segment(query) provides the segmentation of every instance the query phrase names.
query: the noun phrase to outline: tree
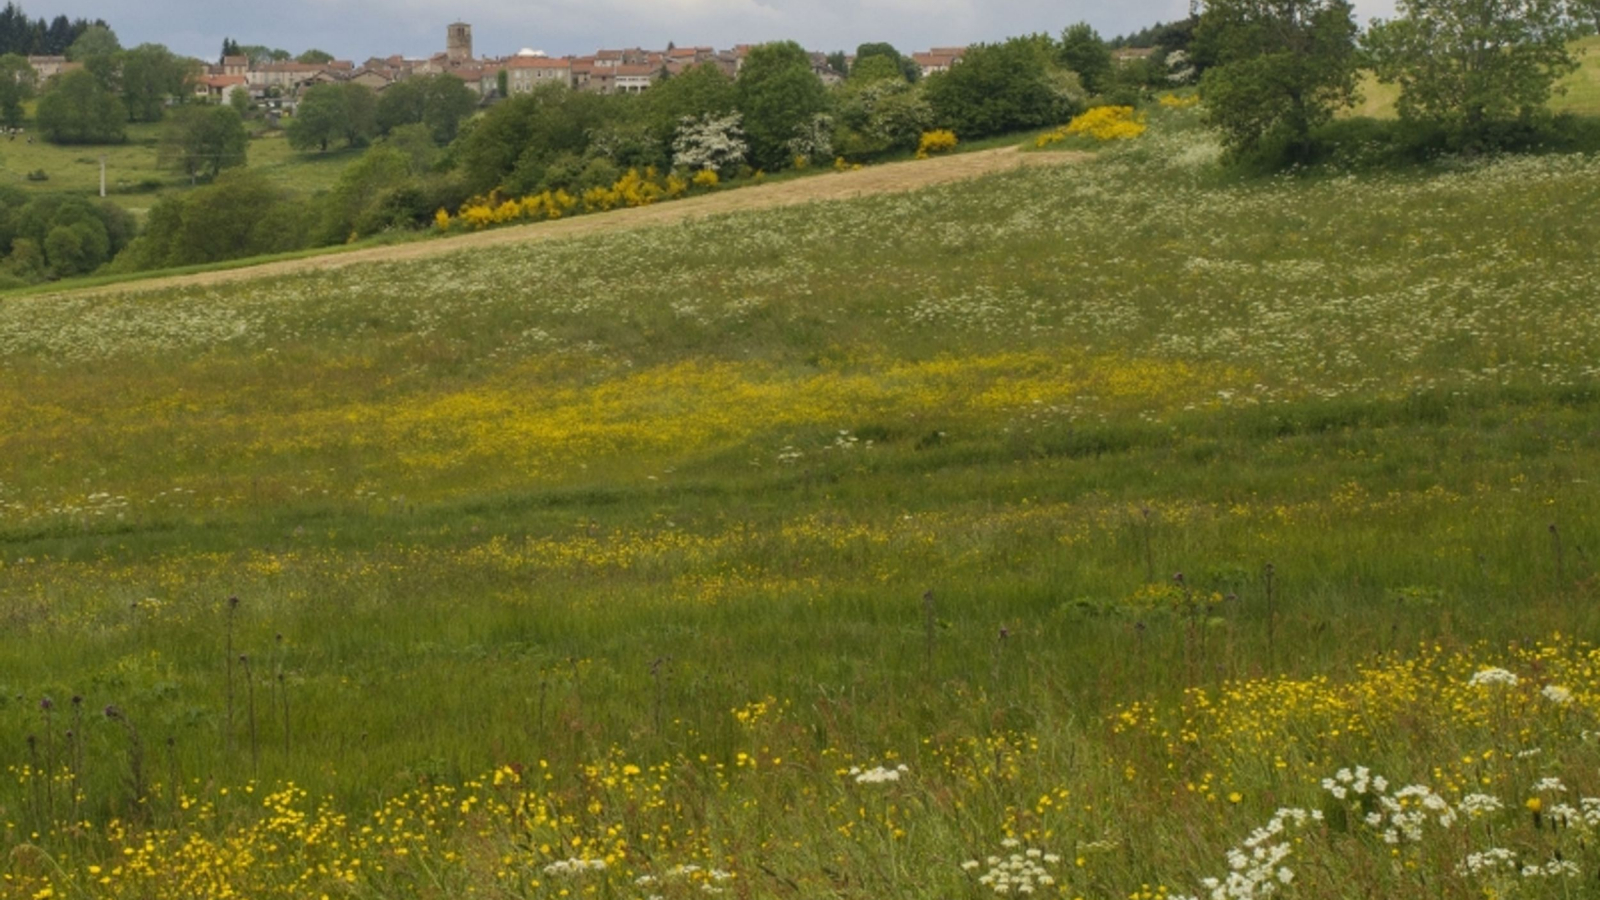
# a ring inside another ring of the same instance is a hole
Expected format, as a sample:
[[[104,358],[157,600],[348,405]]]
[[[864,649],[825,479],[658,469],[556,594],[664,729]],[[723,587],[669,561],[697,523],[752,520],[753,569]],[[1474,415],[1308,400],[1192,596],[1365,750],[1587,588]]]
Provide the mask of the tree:
[[[1578,68],[1566,45],[1572,34],[1560,0],[1397,0],[1397,19],[1374,23],[1364,42],[1380,82],[1399,84],[1398,112],[1404,120],[1436,122],[1468,136],[1483,137],[1496,125],[1542,112],[1558,79]]]
[[[143,44],[119,55],[119,83],[121,95],[133,122],[157,122],[163,117],[168,99],[182,96],[186,87],[198,73],[195,63],[172,53],[164,46],[157,44]]]
[[[684,116],[672,144],[674,168],[696,171],[709,170],[720,173],[735,170],[744,164],[748,148],[743,132],[740,113],[726,115],[706,114],[698,116]]]
[[[291,250],[304,246],[304,205],[256,172],[236,170],[223,173],[214,183],[186,193],[163,198],[151,210],[142,233],[116,261],[115,270],[136,271],[167,266],[189,265]]]
[[[797,43],[787,41],[762,45],[751,49],[736,83],[736,98],[750,146],[754,164],[767,168],[778,168],[790,162],[786,144],[795,136],[796,128],[810,122],[815,115],[825,111],[828,105],[827,92],[811,68],[809,55]]]
[[[850,158],[868,157],[896,151],[915,150],[921,135],[933,126],[933,113],[920,86],[907,83],[897,70],[891,68],[887,77],[866,80],[853,73],[852,78],[839,92],[836,102],[838,129],[836,143],[839,151]],[[869,58],[868,66],[886,65],[888,61],[882,57]]]
[[[826,59],[829,68],[840,77],[846,77],[850,74],[847,56],[843,50],[840,50],[827,54]]]
[[[1103,93],[1110,84],[1113,73],[1113,62],[1109,48],[1097,32],[1087,22],[1080,22],[1065,29],[1060,42],[1059,59],[1062,65],[1078,74],[1084,88],[1092,93]]]
[[[25,57],[14,53],[8,53],[0,57],[0,120],[8,127],[15,128],[21,126],[24,116],[23,102],[33,97],[36,79],[36,72]]]
[[[892,44],[882,42],[864,43],[858,46],[852,70],[861,66],[864,60],[879,56],[889,59],[899,70],[906,81],[914,83],[921,79],[922,69],[912,58],[902,55]]]
[[[159,156],[165,166],[187,175],[192,183],[198,180],[213,180],[223,169],[245,165],[247,155],[248,136],[239,113],[230,106],[199,105],[180,108],[163,128]]]
[[[316,149],[324,153],[332,141],[344,139],[349,147],[364,145],[376,132],[376,94],[364,85],[348,83],[316,85],[308,89],[301,99],[286,129],[286,135],[291,147],[298,149]]]
[[[224,38],[218,62],[219,65],[224,64],[227,58],[236,56],[243,55],[239,43],[228,36]]]
[[[848,80],[852,85],[865,84],[877,81],[888,80],[906,82],[902,68],[891,58],[881,55],[874,55],[857,60],[851,71]]]
[[[319,65],[328,63],[334,61],[334,56],[328,52],[318,49],[313,48],[305,51],[295,58],[295,61],[304,64],[312,64]]]
[[[112,88],[115,82],[118,57],[122,48],[114,32],[104,25],[94,25],[84,30],[67,49],[65,54],[68,60],[80,63],[97,78],[104,87]]]
[[[384,220],[383,214],[388,194],[408,184],[412,178],[410,160],[398,149],[379,145],[371,149],[344,169],[334,187],[318,200],[319,216],[313,242],[320,245],[343,243],[355,236],[372,233],[398,223]]]
[[[926,80],[926,95],[938,126],[956,132],[963,140],[1054,123],[1070,112],[1051,78],[1054,49],[1048,42],[1032,38],[1014,38],[1000,44],[979,45],[969,49],[960,63]]]
[[[485,193],[504,184],[530,188],[545,181],[545,169],[558,158],[568,154],[581,157],[590,149],[591,136],[601,132],[617,118],[624,105],[639,99],[626,96],[607,96],[585,91],[575,91],[554,83],[511,98],[491,108],[486,115],[473,120],[451,150],[469,193]]]
[[[735,82],[713,63],[703,63],[688,67],[675,77],[660,82],[639,97],[640,114],[650,132],[663,147],[670,146],[683,118],[722,117],[736,108]]]
[[[436,143],[442,146],[455,139],[462,120],[471,114],[477,105],[477,95],[457,77],[447,72],[434,75],[414,77],[390,84],[379,97],[375,113],[378,133],[386,135],[399,127],[410,124],[426,124]]]
[[[68,144],[121,142],[125,136],[127,113],[122,101],[104,87],[94,75],[86,70],[76,70],[58,76],[41,96],[37,104],[36,119],[47,139],[56,143]]]
[[[1289,159],[1300,160],[1310,154],[1312,129],[1330,120],[1335,110],[1354,102],[1356,95],[1356,27],[1348,0],[1211,0],[1201,17],[1194,36],[1195,55],[1212,63],[1202,76],[1201,91],[1206,98],[1206,118],[1221,130],[1225,148],[1235,157],[1256,153],[1269,143],[1279,143]]]
[[[246,56],[254,66],[275,62],[282,62],[291,59],[292,55],[286,50],[268,47],[264,45],[236,45],[237,51],[236,55]]]

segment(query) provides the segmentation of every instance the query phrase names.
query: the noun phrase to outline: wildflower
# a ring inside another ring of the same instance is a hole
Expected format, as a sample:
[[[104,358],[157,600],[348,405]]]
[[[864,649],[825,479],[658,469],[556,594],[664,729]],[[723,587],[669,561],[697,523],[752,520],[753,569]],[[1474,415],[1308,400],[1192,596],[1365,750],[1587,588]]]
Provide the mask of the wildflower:
[[[1468,682],[1469,686],[1482,686],[1495,685],[1516,686],[1520,680],[1515,674],[1505,669],[1497,667],[1491,667],[1480,670],[1471,677]]]
[[[1551,684],[1544,687],[1541,691],[1541,695],[1551,702],[1557,705],[1566,705],[1571,703],[1573,699],[1572,692],[1567,688],[1562,686]]]

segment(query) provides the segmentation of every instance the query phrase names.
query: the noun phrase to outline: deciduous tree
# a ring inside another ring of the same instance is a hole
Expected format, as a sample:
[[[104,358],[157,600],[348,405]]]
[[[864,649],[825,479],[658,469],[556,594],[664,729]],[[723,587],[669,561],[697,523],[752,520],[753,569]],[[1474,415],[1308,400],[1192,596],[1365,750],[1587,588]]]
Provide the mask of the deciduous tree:
[[[125,136],[127,113],[123,103],[88,70],[77,70],[64,73],[55,78],[39,99],[36,112],[37,121],[46,138],[52,142],[69,144],[121,142]]]
[[[0,119],[8,128],[21,126],[24,116],[23,103],[34,95],[36,72],[25,57],[14,53],[8,53],[0,57]]]
[[[1280,142],[1290,159],[1303,158],[1309,151],[1311,130],[1330,120],[1335,110],[1353,102],[1356,96],[1356,27],[1348,0],[1211,0],[1202,14],[1195,33],[1196,54],[1212,62],[1201,81],[1209,121],[1221,130],[1226,148],[1236,157],[1256,152],[1268,142]]]
[[[165,166],[185,174],[193,181],[214,179],[223,169],[242,166],[247,162],[248,135],[237,111],[230,106],[199,105],[180,108],[169,120],[163,130],[160,157]]]
[[[797,43],[787,41],[761,45],[751,50],[736,82],[736,97],[750,145],[754,164],[767,168],[779,168],[789,161],[788,142],[793,139],[797,128],[811,121],[816,114],[826,111],[828,104],[827,91],[812,70],[809,56]]]
[[[191,79],[199,73],[194,62],[175,55],[164,46],[157,44],[143,44],[119,54],[117,80],[121,96],[132,121],[141,122],[155,122],[163,118],[168,99],[182,96]]]
[[[1373,24],[1365,39],[1379,81],[1399,84],[1398,111],[1403,119],[1440,123],[1471,136],[1482,136],[1496,125],[1544,110],[1557,80],[1577,67],[1566,45],[1573,32],[1561,0],[1397,0],[1398,18]]]
[[[1079,22],[1065,29],[1061,38],[1059,56],[1060,63],[1077,74],[1084,88],[1092,93],[1103,93],[1110,84],[1113,73],[1113,63],[1109,47],[1096,31],[1087,22]]]

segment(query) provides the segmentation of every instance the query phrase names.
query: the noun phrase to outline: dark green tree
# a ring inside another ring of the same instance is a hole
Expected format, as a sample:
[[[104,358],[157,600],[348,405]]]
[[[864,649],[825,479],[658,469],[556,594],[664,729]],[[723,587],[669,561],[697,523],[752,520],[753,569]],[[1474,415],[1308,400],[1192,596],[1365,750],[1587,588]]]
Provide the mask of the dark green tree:
[[[119,54],[119,83],[121,97],[128,110],[131,122],[156,122],[163,117],[168,99],[182,97],[188,84],[198,75],[198,69],[194,61],[177,56],[160,44],[144,44]]]
[[[891,58],[881,55],[873,55],[856,61],[848,79],[851,84],[864,84],[876,81],[891,80],[906,81],[904,73],[900,66]]]
[[[689,67],[678,75],[659,83],[639,97],[640,114],[653,137],[664,147],[669,147],[683,118],[726,114],[736,109],[735,82],[713,63],[704,63]]]
[[[1487,137],[1497,126],[1543,113],[1557,80],[1578,67],[1567,46],[1574,31],[1559,0],[1398,0],[1396,19],[1375,23],[1363,40],[1380,82],[1399,84],[1398,112],[1405,121],[1438,123],[1473,138]]]
[[[370,88],[354,83],[314,85],[305,92],[286,128],[286,135],[291,147],[298,149],[316,149],[324,153],[332,142],[342,139],[349,146],[362,146],[377,133],[376,96]]]
[[[1110,84],[1113,74],[1113,62],[1109,47],[1096,31],[1088,23],[1080,22],[1065,29],[1060,40],[1059,59],[1061,64],[1078,75],[1084,88],[1093,94],[1103,93]]]
[[[228,57],[243,55],[239,43],[230,37],[225,37],[222,46],[220,55],[217,63],[222,66]]]
[[[14,128],[21,125],[24,117],[24,102],[34,96],[36,73],[25,57],[15,53],[8,53],[0,57],[0,120],[8,127]]]
[[[392,84],[379,96],[375,114],[378,133],[385,135],[402,126],[410,124],[426,124],[438,145],[447,144],[457,136],[461,122],[477,108],[478,96],[457,77],[447,72],[434,75],[412,77]]]
[[[222,173],[213,184],[159,200],[146,219],[144,230],[117,259],[113,268],[120,271],[138,271],[164,267],[197,264],[298,249],[306,245],[303,204],[256,172],[240,169]]]
[[[559,85],[546,85],[493,106],[483,117],[473,120],[451,150],[469,193],[485,193],[512,180],[524,187],[543,182],[545,168],[558,157],[568,154],[581,157],[589,151],[591,136],[604,131],[636,97],[606,96],[584,91],[574,91]]]
[[[115,87],[121,45],[115,33],[108,27],[101,25],[94,25],[83,31],[67,49],[65,54],[68,60],[80,63],[98,79],[103,86],[109,89]]]
[[[230,106],[197,105],[184,107],[176,111],[163,128],[159,156],[165,167],[181,172],[193,182],[213,179],[224,169],[245,165],[248,151],[248,136],[239,113]]]
[[[853,66],[859,68],[864,60],[879,56],[889,59],[899,70],[908,82],[916,82],[921,79],[922,69],[911,57],[903,55],[891,44],[884,42],[873,42],[860,44],[857,49]]]
[[[1051,124],[1064,115],[1063,100],[1051,76],[1055,51],[1051,43],[1034,38],[1014,38],[1003,43],[974,46],[968,50],[960,64],[926,79],[926,94],[937,126],[953,130],[963,140]]]
[[[305,51],[295,57],[295,61],[304,64],[315,64],[320,65],[334,61],[334,56],[328,52],[318,49],[313,48]]]
[[[750,145],[752,162],[758,167],[778,169],[790,163],[787,144],[795,135],[796,129],[812,121],[813,117],[828,108],[828,97],[824,86],[812,71],[809,56],[797,43],[786,41],[757,46],[750,51],[735,86],[738,109],[744,116],[744,129]]]
[[[377,232],[387,226],[401,223],[386,220],[382,215],[388,195],[411,182],[411,161],[398,149],[381,145],[371,149],[345,168],[334,187],[318,200],[318,219],[313,242],[320,245],[343,243],[354,237]]]
[[[1200,83],[1208,120],[1221,131],[1226,149],[1235,157],[1253,154],[1269,144],[1280,146],[1287,160],[1300,161],[1310,154],[1312,129],[1330,120],[1336,110],[1355,102],[1358,55],[1352,5],[1346,0],[1210,0],[1194,33],[1195,56],[1211,62]]]
[[[88,70],[75,70],[56,77],[38,99],[36,119],[46,138],[52,142],[65,144],[116,143],[124,140],[128,116],[122,101],[109,90]]]

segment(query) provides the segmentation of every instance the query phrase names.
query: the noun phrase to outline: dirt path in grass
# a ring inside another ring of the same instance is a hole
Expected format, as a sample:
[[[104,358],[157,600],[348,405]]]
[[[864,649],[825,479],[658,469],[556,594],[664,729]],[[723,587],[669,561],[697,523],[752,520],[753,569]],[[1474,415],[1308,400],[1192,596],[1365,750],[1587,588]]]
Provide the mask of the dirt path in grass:
[[[64,292],[72,295],[149,290],[180,286],[204,286],[369,263],[414,260],[474,249],[580,236],[606,231],[671,224],[720,214],[915,190],[1028,166],[1070,164],[1087,159],[1091,154],[1071,152],[1023,153],[1013,146],[916,161],[905,161],[725,191],[649,206],[578,216],[557,221],[509,227],[467,235],[268,263],[235,269],[141,280]]]

